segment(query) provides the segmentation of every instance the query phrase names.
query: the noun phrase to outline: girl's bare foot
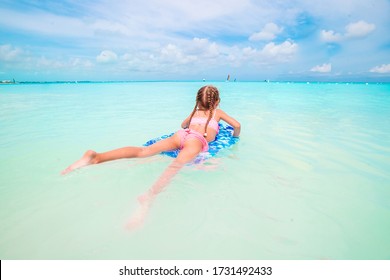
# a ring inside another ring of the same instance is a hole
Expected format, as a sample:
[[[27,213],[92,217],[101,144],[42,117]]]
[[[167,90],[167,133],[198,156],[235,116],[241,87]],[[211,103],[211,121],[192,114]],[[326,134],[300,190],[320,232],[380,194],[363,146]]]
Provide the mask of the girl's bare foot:
[[[88,165],[97,163],[96,161],[96,157],[97,153],[95,151],[89,150],[81,157],[81,158],[72,164],[61,172],[62,175],[68,174],[70,172],[74,170]]]
[[[152,206],[148,203],[142,203],[144,204],[139,204],[138,208],[137,208],[128,221],[125,226],[126,229],[129,230],[135,230],[141,227],[144,223],[147,215],[150,209],[150,206]]]
[[[125,228],[129,230],[134,230],[141,227],[144,223],[146,219],[146,217],[151,207],[154,197],[153,192],[149,191],[138,197],[138,201],[139,203],[138,207],[129,220],[126,225]]]

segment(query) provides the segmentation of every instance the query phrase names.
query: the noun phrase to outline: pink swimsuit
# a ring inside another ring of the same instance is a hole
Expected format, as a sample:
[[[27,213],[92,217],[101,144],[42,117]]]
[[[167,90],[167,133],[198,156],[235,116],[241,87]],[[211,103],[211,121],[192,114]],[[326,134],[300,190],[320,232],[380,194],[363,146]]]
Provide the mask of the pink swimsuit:
[[[191,124],[195,124],[204,125],[206,124],[207,120],[206,118],[198,117],[193,117],[191,121]],[[218,135],[219,130],[219,126],[217,121],[213,118],[211,118],[209,123],[208,126],[209,127],[215,130],[217,133]]]
[[[199,140],[202,144],[202,152],[204,152],[208,151],[208,143],[206,139],[202,134],[197,131],[186,128],[178,131],[178,134],[180,138],[180,149],[182,149],[184,145],[185,141],[191,138],[195,138]]]
[[[178,132],[180,139],[180,149],[182,149],[185,141],[190,138],[195,138],[199,140],[202,144],[202,152],[204,152],[208,151],[208,143],[204,135],[195,130],[192,130],[188,128],[179,131]],[[207,122],[207,118],[203,117],[192,117],[190,125],[193,124],[205,125]],[[215,130],[218,135],[219,130],[219,126],[217,121],[214,119],[216,111],[215,111],[212,118],[211,118],[209,123],[208,126],[209,127]]]

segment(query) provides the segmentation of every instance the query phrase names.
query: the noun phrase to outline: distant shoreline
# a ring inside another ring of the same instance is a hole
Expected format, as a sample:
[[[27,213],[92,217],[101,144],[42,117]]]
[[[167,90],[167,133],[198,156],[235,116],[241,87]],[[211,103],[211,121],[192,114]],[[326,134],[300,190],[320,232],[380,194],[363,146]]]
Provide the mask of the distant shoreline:
[[[292,84],[389,84],[390,82],[382,81],[282,81],[256,80],[252,80],[234,81],[215,80],[206,81],[198,80],[140,80],[118,81],[12,81],[6,80],[4,81],[0,81],[0,85],[6,85],[29,84],[85,84],[120,83],[199,83],[221,83],[225,82],[234,84],[235,83],[255,83],[276,84],[280,83],[287,84],[291,83]]]

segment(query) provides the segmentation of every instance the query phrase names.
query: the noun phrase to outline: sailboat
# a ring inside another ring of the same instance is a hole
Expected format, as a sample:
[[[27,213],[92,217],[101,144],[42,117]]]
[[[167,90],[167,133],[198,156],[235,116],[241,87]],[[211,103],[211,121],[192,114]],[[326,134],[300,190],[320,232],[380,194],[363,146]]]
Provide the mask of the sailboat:
[[[230,74],[228,74],[226,81],[229,82],[230,80]]]

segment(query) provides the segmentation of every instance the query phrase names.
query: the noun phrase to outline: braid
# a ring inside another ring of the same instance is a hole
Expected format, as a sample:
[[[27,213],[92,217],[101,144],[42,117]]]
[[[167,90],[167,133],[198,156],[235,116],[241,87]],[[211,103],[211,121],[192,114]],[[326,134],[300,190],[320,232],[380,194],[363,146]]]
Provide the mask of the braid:
[[[192,112],[188,123],[188,127],[189,127],[192,119],[195,113],[198,109],[199,108],[199,104],[202,103],[203,91],[204,93],[205,87],[202,87],[202,88],[198,90],[196,98],[196,102],[194,108]]]
[[[192,119],[194,115],[198,108],[198,102],[196,102],[195,106],[192,112],[188,123],[188,127],[189,127]]]
[[[213,114],[213,110],[215,109],[216,103],[220,101],[218,89],[215,87],[210,85],[208,86],[204,86],[198,90],[196,98],[196,103],[194,108],[190,116],[188,127],[189,127],[192,119],[195,113],[199,108],[199,106],[203,109],[205,109],[209,111],[209,115],[205,127],[204,137],[207,137],[207,128]]]
[[[209,123],[211,119],[213,108],[211,98],[211,93],[209,90],[207,93],[207,103],[209,111],[209,114],[208,119],[206,123],[205,128],[204,137],[207,137],[207,128]]]

